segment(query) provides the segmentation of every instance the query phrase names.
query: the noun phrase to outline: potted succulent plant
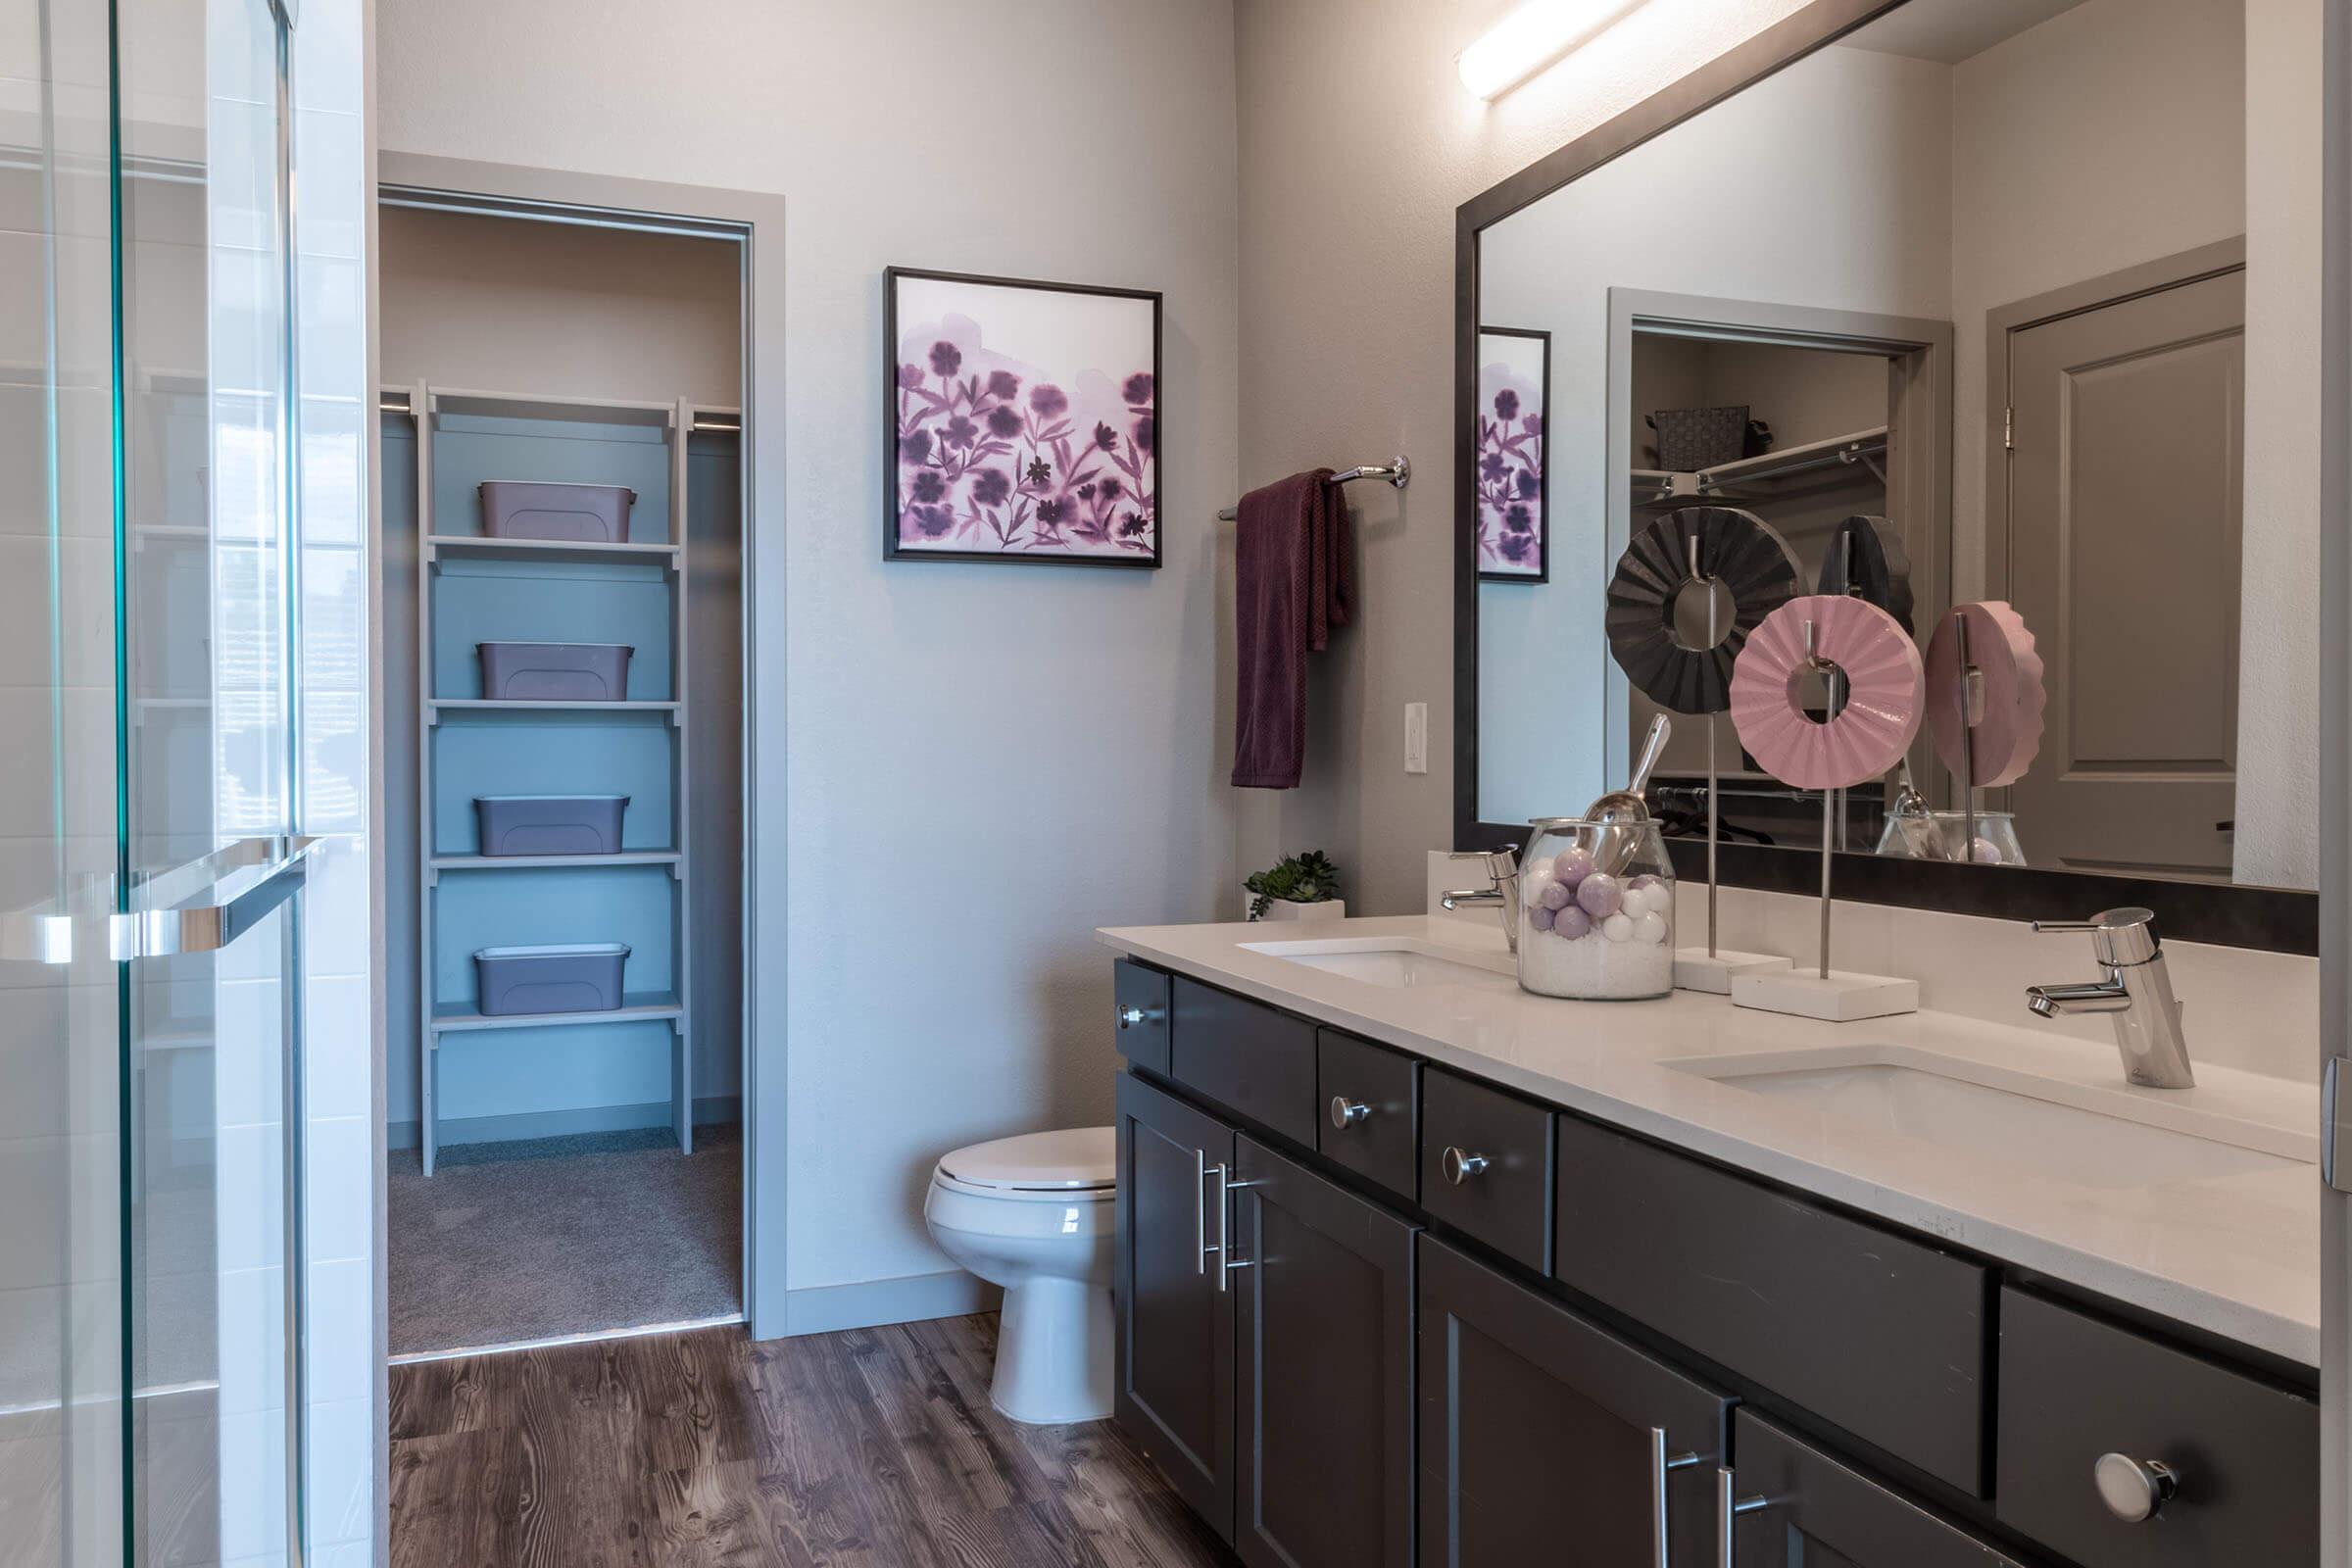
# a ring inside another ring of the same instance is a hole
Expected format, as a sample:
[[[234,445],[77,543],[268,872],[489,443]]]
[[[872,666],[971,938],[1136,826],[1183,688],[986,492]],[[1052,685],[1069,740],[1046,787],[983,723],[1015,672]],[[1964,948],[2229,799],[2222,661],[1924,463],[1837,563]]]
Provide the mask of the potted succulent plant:
[[[1316,851],[1285,858],[1271,868],[1251,874],[1245,881],[1245,918],[1250,921],[1343,919],[1346,912],[1345,902],[1338,897],[1337,869],[1326,854]]]

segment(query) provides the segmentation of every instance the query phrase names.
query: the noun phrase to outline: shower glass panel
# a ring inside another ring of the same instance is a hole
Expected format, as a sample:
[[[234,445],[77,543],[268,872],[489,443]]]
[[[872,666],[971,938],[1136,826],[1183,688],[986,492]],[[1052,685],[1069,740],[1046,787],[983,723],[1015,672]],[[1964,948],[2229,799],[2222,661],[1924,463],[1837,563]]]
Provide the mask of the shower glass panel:
[[[298,909],[309,863],[293,786],[292,346],[286,15],[259,0],[3,0],[0,4],[0,1560],[28,1567],[302,1561],[300,1184]]]

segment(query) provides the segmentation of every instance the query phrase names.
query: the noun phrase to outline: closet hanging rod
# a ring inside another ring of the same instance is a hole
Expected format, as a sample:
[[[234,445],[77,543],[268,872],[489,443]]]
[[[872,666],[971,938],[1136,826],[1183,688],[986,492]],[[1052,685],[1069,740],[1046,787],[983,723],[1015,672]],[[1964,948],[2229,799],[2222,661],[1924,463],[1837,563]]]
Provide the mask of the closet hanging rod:
[[[1380,479],[1400,490],[1408,485],[1411,473],[1411,466],[1407,457],[1400,455],[1382,465],[1365,465],[1332,474],[1328,482],[1335,485],[1343,485],[1358,479]],[[1217,514],[1220,520],[1232,521],[1238,517],[1238,507],[1228,507]]]

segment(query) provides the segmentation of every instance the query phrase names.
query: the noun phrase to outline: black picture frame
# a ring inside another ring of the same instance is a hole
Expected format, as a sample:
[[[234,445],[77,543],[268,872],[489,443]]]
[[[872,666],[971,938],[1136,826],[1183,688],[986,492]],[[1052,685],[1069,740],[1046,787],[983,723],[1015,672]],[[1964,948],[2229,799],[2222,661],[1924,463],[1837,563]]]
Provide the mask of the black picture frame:
[[[893,266],[883,271],[883,348],[882,532],[884,561],[1156,570],[1163,564],[1166,511],[1160,455],[1165,449],[1166,387],[1163,368],[1163,295],[1158,291]],[[929,548],[905,544],[900,533],[905,501],[901,493],[899,307],[902,282],[921,280],[985,288],[1009,288],[1078,296],[1121,298],[1150,305],[1152,372],[1152,379],[1151,462],[1151,549],[1093,554],[1032,550],[971,550]]]
[[[1542,422],[1537,439],[1542,445],[1536,526],[1538,561],[1535,571],[1489,568],[1481,562],[1480,581],[1512,584],[1544,584],[1549,581],[1551,467],[1549,460],[1549,425],[1551,406],[1551,332],[1542,329],[1507,327],[1485,324],[1478,328],[1480,347],[1476,362],[1482,367],[1486,362],[1485,339],[1507,338],[1539,341],[1542,351],[1538,387]],[[1479,430],[1484,430],[1491,410],[1485,407],[1483,391],[1475,399]],[[1484,441],[1474,434],[1474,447],[1484,461]],[[1485,519],[1474,514],[1474,531]]]
[[[1701,68],[1458,206],[1455,220],[1454,849],[1491,850],[1525,840],[1527,825],[1482,821],[1479,812],[1479,568],[1477,550],[1479,237],[1484,229],[1905,4],[1908,0],[1813,0]],[[1835,889],[1839,900],[2010,919],[2078,919],[2112,905],[2157,905],[2165,935],[2178,939],[2308,956],[2319,954],[2321,898],[2304,890],[1928,861],[1842,851],[1835,855]],[[1820,850],[1723,845],[1717,868],[1722,885],[1787,892],[1818,890]],[[1670,851],[1683,874],[1703,874],[1704,841],[1674,840]]]

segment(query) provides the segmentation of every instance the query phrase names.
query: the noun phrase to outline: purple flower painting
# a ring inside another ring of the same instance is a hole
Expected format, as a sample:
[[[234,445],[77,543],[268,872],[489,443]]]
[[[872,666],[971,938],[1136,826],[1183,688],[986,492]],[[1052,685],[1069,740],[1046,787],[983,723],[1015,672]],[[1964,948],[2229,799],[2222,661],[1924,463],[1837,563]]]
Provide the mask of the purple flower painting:
[[[1157,453],[1159,295],[890,269],[885,277],[892,461],[885,529],[885,559],[1029,561],[1154,567],[1160,564]]]
[[[1548,577],[1547,493],[1545,466],[1549,333],[1534,330],[1483,327],[1479,330],[1479,379],[1477,487],[1478,564],[1481,580],[1543,582]]]

